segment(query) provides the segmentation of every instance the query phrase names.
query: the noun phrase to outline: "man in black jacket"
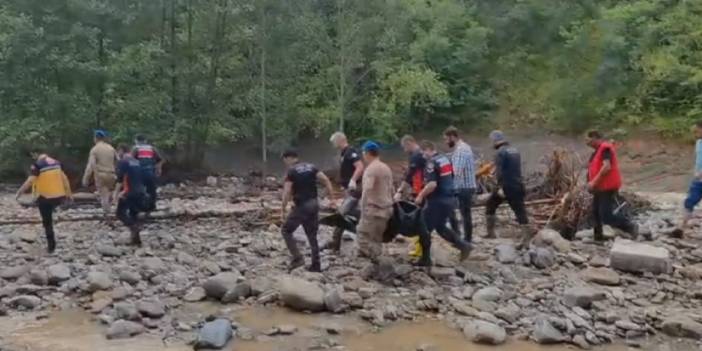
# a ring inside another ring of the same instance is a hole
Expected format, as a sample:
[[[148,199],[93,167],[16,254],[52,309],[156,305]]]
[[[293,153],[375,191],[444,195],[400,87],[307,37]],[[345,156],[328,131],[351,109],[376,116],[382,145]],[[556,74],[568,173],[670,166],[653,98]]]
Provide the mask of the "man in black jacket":
[[[521,156],[519,152],[515,147],[511,146],[504,135],[501,131],[496,130],[490,133],[490,138],[496,151],[495,160],[496,177],[498,182],[498,189],[492,193],[486,205],[486,212],[487,238],[495,238],[496,214],[497,208],[506,200],[515,215],[519,224],[522,238],[518,246],[519,250],[527,246],[533,235],[533,231],[529,225],[525,202],[526,192],[522,177]]]

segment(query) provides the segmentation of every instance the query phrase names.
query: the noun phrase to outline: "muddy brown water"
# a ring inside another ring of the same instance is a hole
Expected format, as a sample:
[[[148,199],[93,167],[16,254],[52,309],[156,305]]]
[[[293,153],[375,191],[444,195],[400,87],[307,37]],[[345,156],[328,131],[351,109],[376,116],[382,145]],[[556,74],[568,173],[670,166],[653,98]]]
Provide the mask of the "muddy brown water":
[[[326,340],[333,339],[348,350],[357,351],[414,351],[422,345],[431,345],[432,350],[486,351],[490,350],[511,351],[529,351],[548,350],[557,351],[572,350],[569,346],[546,347],[527,342],[512,340],[498,348],[476,345],[466,340],[461,332],[450,328],[442,321],[429,319],[416,322],[400,322],[377,331],[366,323],[351,315],[306,314],[293,312],[282,308],[269,308],[259,307],[225,311],[217,310],[223,306],[211,304],[188,305],[177,313],[185,320],[189,317],[196,319],[213,312],[229,315],[241,325],[257,335],[268,329],[282,325],[295,325],[299,330],[291,336],[260,337],[252,341],[236,340],[224,350],[239,351],[264,351],[309,350],[321,339]],[[47,319],[36,321],[31,314],[19,319],[0,318],[0,337],[12,345],[28,351],[183,351],[193,349],[184,342],[164,343],[161,335],[144,335],[124,340],[105,340],[104,327],[99,325],[91,314],[79,309],[70,309],[54,313]],[[624,346],[613,345],[598,349],[605,351],[624,351],[629,349]],[[331,326],[340,331],[338,336],[327,336],[325,330]]]

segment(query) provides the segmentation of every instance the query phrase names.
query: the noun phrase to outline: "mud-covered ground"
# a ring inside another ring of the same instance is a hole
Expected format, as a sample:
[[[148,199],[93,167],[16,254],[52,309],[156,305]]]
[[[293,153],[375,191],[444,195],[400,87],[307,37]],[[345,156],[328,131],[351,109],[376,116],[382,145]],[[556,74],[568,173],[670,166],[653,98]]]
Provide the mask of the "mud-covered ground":
[[[208,316],[227,317],[237,329],[229,350],[297,350],[320,349],[351,350],[422,350],[487,349],[471,341],[499,343],[507,339],[510,347],[521,350],[538,349],[538,344],[569,344],[584,348],[606,345],[630,345],[649,349],[698,350],[702,329],[702,233],[699,227],[682,241],[666,237],[677,217],[680,195],[649,194],[658,207],[638,218],[643,229],[654,237],[645,244],[666,249],[668,273],[630,273],[610,267],[611,240],[606,246],[594,245],[589,231],[580,232],[574,242],[560,241],[545,231],[526,253],[514,250],[511,214],[503,211],[499,240],[477,239],[475,252],[468,261],[459,264],[456,252],[437,237],[433,250],[435,266],[430,272],[412,267],[407,256],[409,243],[403,239],[385,246],[386,258],[378,271],[369,270],[369,262],[356,256],[357,248],[355,237],[348,233],[340,257],[324,251],[322,274],[298,270],[288,275],[285,269],[289,257],[276,224],[277,194],[269,192],[254,198],[239,179],[220,179],[217,186],[189,185],[165,187],[159,211],[143,232],[144,247],[137,249],[127,245],[129,233],[123,228],[112,229],[99,221],[60,221],[56,227],[60,245],[55,255],[47,255],[39,224],[0,225],[0,315],[0,350],[99,350],[122,349],[139,350],[188,349]],[[36,219],[35,209],[20,208],[8,192],[0,198],[0,219]],[[60,219],[88,218],[100,212],[90,204],[60,212]],[[481,209],[475,209],[477,236],[484,235]],[[321,229],[320,242],[330,239],[330,228]],[[298,232],[298,240],[307,253],[304,235]],[[300,310],[316,310],[315,315]],[[612,238],[620,234],[608,231]]]

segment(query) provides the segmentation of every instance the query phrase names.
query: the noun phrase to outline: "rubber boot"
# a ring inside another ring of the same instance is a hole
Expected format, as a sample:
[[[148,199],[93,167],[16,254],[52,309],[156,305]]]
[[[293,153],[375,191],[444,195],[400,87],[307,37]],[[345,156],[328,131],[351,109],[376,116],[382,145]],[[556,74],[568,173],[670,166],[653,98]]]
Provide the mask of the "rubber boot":
[[[461,248],[460,251],[460,261],[464,261],[468,259],[473,249],[473,247],[471,243],[466,243],[466,245]]]
[[[410,257],[412,257],[417,258],[422,257],[423,253],[422,247],[419,241],[419,237],[417,236],[411,238],[412,244],[413,249],[408,253]]]
[[[496,237],[495,229],[497,220],[497,217],[494,215],[490,215],[486,216],[486,231],[487,233],[485,238],[490,239],[495,239]]]
[[[140,229],[138,225],[134,224],[129,227],[131,235],[131,244],[134,246],[140,247],[142,246],[142,242],[140,236]]]
[[[50,254],[54,253],[56,249],[56,245],[55,236],[53,232],[53,230],[48,230],[46,231],[47,245],[47,250],[49,254]]]
[[[313,261],[309,267],[306,269],[310,272],[321,272],[321,263],[318,261]]]
[[[517,246],[517,250],[521,250],[529,247],[531,241],[535,235],[535,231],[527,224],[522,224],[521,226],[520,224],[521,237],[520,242]]]

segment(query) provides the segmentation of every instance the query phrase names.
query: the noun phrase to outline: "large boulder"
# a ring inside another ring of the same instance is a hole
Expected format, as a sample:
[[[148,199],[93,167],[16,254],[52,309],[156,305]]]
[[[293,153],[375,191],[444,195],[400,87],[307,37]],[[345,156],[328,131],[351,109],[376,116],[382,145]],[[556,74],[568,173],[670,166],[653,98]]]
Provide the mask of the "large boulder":
[[[146,330],[144,326],[138,323],[130,321],[122,320],[118,320],[111,325],[107,331],[106,334],[107,339],[120,339],[129,338],[144,333]]]
[[[239,279],[240,279],[241,275],[236,272],[223,272],[225,273],[220,273],[208,279],[203,286],[207,296],[208,297],[218,300],[221,300],[225,296],[227,292],[235,288]]]
[[[61,264],[56,264],[48,267],[47,271],[48,275],[48,283],[52,285],[57,285],[61,283],[70,279],[71,277],[71,273],[70,269],[67,265]]]
[[[203,300],[207,297],[205,289],[201,287],[192,287],[183,298],[184,301],[189,302],[198,302]]]
[[[114,309],[115,319],[120,319],[132,321],[137,321],[141,320],[141,316],[138,309],[134,304],[126,302],[121,302],[119,303],[115,303],[113,307]]]
[[[506,340],[507,335],[505,329],[495,324],[478,320],[474,320],[464,326],[463,331],[464,335],[473,342],[480,344],[498,345],[503,344]]]
[[[628,272],[650,272],[656,274],[670,273],[671,267],[670,255],[667,249],[646,244],[623,239],[617,239],[614,244],[610,252],[610,266],[615,269]]]
[[[231,303],[239,301],[241,299],[245,299],[251,295],[251,285],[247,282],[241,282],[236,284],[233,288],[227,291],[221,300],[224,303]]]
[[[342,291],[339,289],[331,289],[325,293],[324,300],[325,305],[327,310],[334,313],[338,313],[343,312],[346,307],[342,298]]]
[[[280,295],[280,299],[287,306],[296,310],[303,311],[320,312],[325,310],[324,291],[318,285],[299,278],[288,276],[280,279],[278,284],[278,288]]]
[[[672,317],[664,321],[661,328],[664,333],[672,337],[690,338],[699,340],[702,339],[702,324],[696,322],[689,318],[680,316],[682,317]]]
[[[48,285],[48,275],[45,269],[33,269],[30,273],[30,282],[35,285],[39,286],[43,286]]]
[[[195,350],[204,349],[223,349],[233,337],[233,332],[231,322],[225,319],[218,319],[204,324],[204,325],[199,332],[197,339],[194,346]]]
[[[564,304],[570,307],[590,308],[591,304],[596,301],[600,301],[606,299],[606,295],[603,291],[599,290],[589,287],[573,287],[568,289],[564,292],[563,299]]]

